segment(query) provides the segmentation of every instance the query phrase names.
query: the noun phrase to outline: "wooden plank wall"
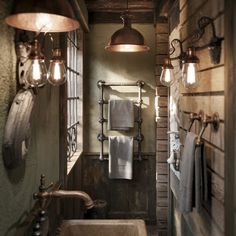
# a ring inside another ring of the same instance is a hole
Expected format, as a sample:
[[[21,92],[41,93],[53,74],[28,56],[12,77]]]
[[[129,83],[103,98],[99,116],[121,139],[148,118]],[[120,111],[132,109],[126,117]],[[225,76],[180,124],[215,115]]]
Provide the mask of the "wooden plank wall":
[[[82,190],[86,192],[94,199],[101,199],[107,201],[107,217],[111,219],[125,219],[140,218],[145,220],[147,224],[156,224],[156,214],[155,210],[156,206],[155,195],[156,197],[155,180],[155,165],[156,161],[155,157],[155,153],[143,153],[145,160],[139,161],[134,161],[133,172],[133,180],[117,179],[109,179],[108,174],[108,161],[99,161],[99,154],[93,153],[86,153],[82,158],[82,167],[83,171],[82,176]]]
[[[157,216],[157,220],[158,236],[167,235],[167,229],[168,197],[167,184],[168,186],[167,162],[166,162],[168,154],[168,143],[167,139],[168,119],[168,88],[163,86],[160,82],[160,77],[163,60],[166,56],[168,52],[168,43],[169,31],[168,22],[166,18],[158,19],[156,26],[156,86],[156,122],[157,126],[156,131],[156,178],[157,200],[156,198],[157,209],[156,212]]]
[[[185,221],[193,235],[224,235],[224,145],[224,57],[224,40],[222,46],[222,53],[220,63],[216,65],[211,63],[207,48],[197,52],[200,62],[199,72],[200,76],[199,84],[196,89],[189,91],[184,88],[181,83],[181,71],[177,60],[173,62],[175,69],[175,75],[177,78],[177,82],[170,91],[170,96],[176,96],[176,85],[179,92],[178,106],[180,123],[180,132],[181,142],[184,143],[186,132],[189,126],[189,120],[188,122],[189,113],[194,112],[198,113],[201,109],[206,114],[211,115],[215,112],[218,112],[220,117],[220,129],[216,132],[209,126],[206,130],[203,136],[205,147],[205,156],[207,160],[207,168],[209,180],[209,200],[200,214],[195,211],[184,216]],[[224,0],[179,0],[179,25],[170,33],[170,41],[174,38],[180,38],[181,41],[184,41],[183,46],[185,51],[187,47],[192,46],[189,37],[197,27],[197,21],[203,16],[213,17],[217,36],[224,37]],[[209,43],[211,36],[211,29],[208,25],[205,34],[201,40],[194,44],[194,46],[200,46]],[[178,207],[175,207],[174,217],[175,223],[179,220],[181,222],[182,217],[178,212]],[[196,122],[191,131],[199,133],[200,125]],[[181,231],[175,230],[181,235]]]
[[[235,68],[236,60],[236,20],[235,16],[236,6],[236,0],[225,0],[225,15],[228,17],[225,17],[225,82],[225,94],[228,94],[225,98],[225,157],[226,155],[225,162],[225,235],[236,235],[236,208],[234,207],[236,204],[236,157],[236,137],[235,133],[236,129],[236,109],[234,109],[236,102],[236,72]]]

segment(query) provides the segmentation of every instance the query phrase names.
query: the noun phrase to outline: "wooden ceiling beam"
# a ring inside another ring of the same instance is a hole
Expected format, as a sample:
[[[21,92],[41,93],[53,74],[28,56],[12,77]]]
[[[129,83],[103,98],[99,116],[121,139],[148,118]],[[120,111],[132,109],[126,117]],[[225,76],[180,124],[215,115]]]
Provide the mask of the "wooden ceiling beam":
[[[122,24],[122,22],[121,17],[120,19],[121,13],[119,12],[90,12],[89,15],[89,22],[90,24],[101,23],[118,23]],[[132,12],[131,15],[131,19],[132,23],[153,23],[154,21],[154,13],[152,12]]]
[[[89,16],[89,22],[90,24],[97,23],[122,23],[120,16],[126,9],[127,11],[127,0],[85,0],[87,8],[88,8]],[[154,13],[156,10],[156,1],[161,1],[159,0],[129,0],[128,3],[128,9],[132,18],[131,18],[133,23],[153,23],[154,21]]]
[[[120,10],[118,11],[123,11],[127,9],[127,4],[126,0],[113,1],[111,0],[86,0],[86,4],[89,12],[94,12],[107,11],[111,11],[109,12]],[[154,1],[153,0],[139,1],[135,0],[137,1],[129,1],[128,4],[128,9],[131,10],[137,10],[150,11],[154,9],[155,7]]]

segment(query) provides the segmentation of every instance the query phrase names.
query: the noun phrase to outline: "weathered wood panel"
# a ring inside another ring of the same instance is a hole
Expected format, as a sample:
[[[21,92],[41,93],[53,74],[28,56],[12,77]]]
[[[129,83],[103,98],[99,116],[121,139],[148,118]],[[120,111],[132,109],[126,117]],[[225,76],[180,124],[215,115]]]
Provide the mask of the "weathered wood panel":
[[[198,93],[207,92],[212,91],[210,92],[223,91],[224,89],[224,68],[222,64],[221,66],[212,68],[211,69],[199,72],[199,82],[198,86],[194,89],[191,91],[194,93]],[[183,93],[187,93],[190,92],[186,90],[182,84],[180,84],[180,92]]]
[[[191,1],[191,3],[187,4],[180,14],[181,24],[180,24],[182,28],[181,38],[184,39],[187,37],[196,29],[197,25],[197,20],[202,16],[206,16],[210,17],[214,19],[224,10],[224,1],[220,0],[200,0],[198,1]],[[201,9],[195,8],[194,9],[194,5],[197,5],[201,7]],[[199,14],[198,10],[200,10],[202,14]],[[190,9],[190,14],[189,12]]]
[[[168,125],[168,88],[164,87],[160,82],[161,67],[167,55],[169,50],[168,45],[169,31],[169,27],[167,21],[164,23],[158,23],[157,21],[156,28],[156,86],[157,84],[156,93],[156,124],[157,122],[156,129],[156,187],[157,191],[156,196],[157,208],[156,206],[157,218],[157,226],[159,235],[165,235],[167,232],[167,215],[168,209],[167,205],[168,189],[168,177],[168,166],[166,161],[168,153],[168,135],[167,137]],[[164,200],[165,204],[162,204]]]
[[[150,155],[144,154],[147,159],[140,162],[134,160],[133,173],[133,178],[131,181],[127,180],[117,179],[118,180],[108,178],[108,161],[99,162],[99,155],[89,154],[85,154],[82,159],[82,167],[83,171],[82,184],[82,189],[89,194],[90,194],[93,199],[102,199],[107,201],[108,205],[108,218],[143,218],[150,223],[155,223],[156,219],[156,214],[155,207],[156,203],[155,174],[156,159],[155,154]]]
[[[100,11],[96,12],[90,12],[89,15],[89,24],[109,23],[113,23],[122,24],[122,21],[120,17],[121,16],[121,12],[119,11],[117,12],[113,11],[109,12],[105,11]],[[154,15],[153,12],[149,11],[147,12],[133,11],[132,14],[133,18],[132,19],[132,23],[153,23],[154,19]]]
[[[161,162],[166,163],[166,161],[168,157],[168,153],[166,152],[158,152],[157,151],[156,156],[157,163],[163,163]]]
[[[207,165],[216,173],[221,177],[224,178],[225,174],[224,172],[225,160],[225,156],[224,152],[221,151],[206,143],[205,142],[204,155],[207,160]]]
[[[156,45],[156,49],[159,53],[160,54],[165,54],[166,55],[167,54],[169,49],[169,45],[166,43],[159,43]]]
[[[168,88],[167,87],[163,87],[159,86],[161,87],[157,87],[156,92],[159,96],[168,96]]]
[[[157,140],[156,144],[157,150],[157,151],[161,152],[160,151],[166,152],[168,148],[168,144],[167,140]]]
[[[156,33],[157,35],[162,34],[168,34],[169,36],[169,30],[166,23],[161,23],[157,22],[156,29]],[[165,44],[167,44],[168,40],[168,38],[166,42],[165,40]],[[157,52],[159,53],[158,49]]]
[[[168,124],[166,123],[168,123],[166,118],[160,117],[158,118],[156,118],[157,127],[160,128],[158,127],[162,128],[160,127],[164,128],[167,127]]]
[[[131,0],[127,2],[126,0],[115,1],[111,0],[87,0],[86,3],[87,7],[89,11],[120,11],[118,12],[122,11],[127,8],[127,3],[129,8],[129,9],[143,10],[147,10],[149,9],[150,11],[154,9],[154,2],[150,0],[148,1],[131,1]]]
[[[182,96],[180,100],[180,108],[182,111],[189,112],[193,112],[197,113],[201,110],[205,112],[203,113],[210,115],[218,111],[220,119],[224,120],[224,96]]]
[[[208,172],[209,176],[209,181],[211,185],[210,186],[211,193],[214,197],[216,199],[223,204],[224,204],[224,179],[223,179],[213,172],[209,170]]]
[[[236,111],[235,107],[236,101],[236,73],[235,69],[236,59],[236,35],[235,31],[236,27],[236,20],[235,16],[236,2],[235,0],[225,0],[225,7],[226,8],[225,15],[225,33],[225,61],[226,67],[225,72],[225,92],[226,96],[225,107],[226,127],[225,138],[226,146],[225,151],[226,156],[225,171],[226,169],[225,178],[225,189],[226,193],[225,197],[225,235],[236,235],[236,208],[235,210],[236,202],[236,158],[235,160],[236,152],[236,137],[235,133],[236,127],[236,123],[235,119],[236,115]]]
[[[167,175],[167,165],[169,164],[165,163],[157,163],[158,174],[162,174]]]
[[[190,20],[189,19],[194,17],[194,14],[196,14],[196,9],[197,9],[207,2],[207,0],[199,0],[197,1],[192,1],[192,3],[190,4],[184,5],[186,6],[181,9],[180,20],[180,25],[183,26],[188,20],[188,24]]]
[[[224,159],[225,139],[224,141],[225,126],[224,122],[225,116],[224,82],[225,78],[224,57],[224,40],[222,43],[222,50],[220,63],[217,65],[212,64],[207,48],[197,51],[197,55],[200,60],[199,69],[200,78],[197,88],[190,90],[185,89],[181,83],[181,70],[177,61],[173,61],[175,75],[178,80],[170,91],[173,100],[177,101],[177,107],[180,123],[180,135],[181,143],[185,143],[186,131],[189,127],[189,113],[192,112],[198,113],[201,109],[206,115],[211,115],[215,112],[219,113],[221,120],[219,130],[215,133],[209,124],[203,136],[204,145],[204,156],[207,161],[208,173],[209,201],[204,203],[204,207],[201,212],[193,211],[192,213],[183,215],[179,212],[178,205],[178,180],[174,181],[171,174],[171,186],[176,202],[172,216],[175,226],[173,231],[173,235],[224,235],[224,188],[225,184],[224,177]],[[180,25],[170,34],[170,40],[174,38],[180,38],[181,41],[184,41],[183,46],[184,50],[191,45],[198,47],[208,44],[212,37],[212,30],[210,25],[206,27],[204,36],[198,42],[192,43],[191,36],[197,28],[197,21],[203,16],[207,16],[214,19],[216,30],[216,35],[220,37],[224,37],[224,1],[218,0],[201,0],[197,1],[191,0],[180,0]],[[199,122],[195,121],[191,131],[198,134],[201,128]]]
[[[159,140],[167,140],[168,136],[167,138],[167,128],[158,128],[157,132],[156,133],[156,139]]]

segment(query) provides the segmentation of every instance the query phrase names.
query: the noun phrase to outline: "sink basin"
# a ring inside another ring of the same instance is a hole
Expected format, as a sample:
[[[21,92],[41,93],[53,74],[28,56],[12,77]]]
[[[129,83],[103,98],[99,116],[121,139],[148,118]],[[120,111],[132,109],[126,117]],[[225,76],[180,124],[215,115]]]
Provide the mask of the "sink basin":
[[[63,222],[60,228],[61,228],[60,236],[79,236],[77,235],[86,236],[147,236],[146,228],[145,226],[145,222],[142,220],[135,220],[137,219],[132,220],[128,219],[117,220],[110,220],[106,219],[104,220],[71,220],[63,221]]]

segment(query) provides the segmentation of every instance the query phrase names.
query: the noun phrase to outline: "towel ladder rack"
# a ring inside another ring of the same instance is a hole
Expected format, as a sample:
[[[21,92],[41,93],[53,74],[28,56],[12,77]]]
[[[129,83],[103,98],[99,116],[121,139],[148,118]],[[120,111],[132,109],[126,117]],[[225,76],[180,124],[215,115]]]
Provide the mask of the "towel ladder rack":
[[[104,158],[104,141],[109,140],[107,139],[109,138],[104,135],[104,123],[108,121],[108,120],[104,118],[104,104],[109,104],[107,103],[109,102],[104,100],[104,89],[105,87],[118,86],[137,86],[138,88],[138,99],[137,103],[138,107],[138,117],[135,121],[137,124],[138,128],[138,132],[136,136],[135,135],[134,140],[138,142],[138,156],[136,159],[140,161],[143,159],[142,155],[141,144],[144,138],[143,134],[142,133],[142,106],[143,102],[142,97],[142,88],[144,87],[145,83],[145,82],[140,80],[136,82],[132,83],[107,83],[104,81],[100,80],[96,83],[101,92],[100,97],[98,103],[100,106],[100,113],[99,122],[101,126],[100,128],[100,132],[97,137],[98,141],[102,142],[101,143],[101,146],[99,160],[103,161],[107,159],[108,158]]]
[[[188,130],[189,131],[190,131],[193,124],[195,120],[199,121],[202,125],[201,129],[198,135],[196,142],[197,145],[201,145],[201,140],[206,128],[207,128],[208,124],[211,124],[213,128],[213,131],[218,131],[220,123],[220,120],[219,115],[216,111],[212,116],[206,115],[204,115],[203,111],[200,111],[198,114],[194,113],[190,113],[190,117],[189,118],[190,122],[190,126]]]

